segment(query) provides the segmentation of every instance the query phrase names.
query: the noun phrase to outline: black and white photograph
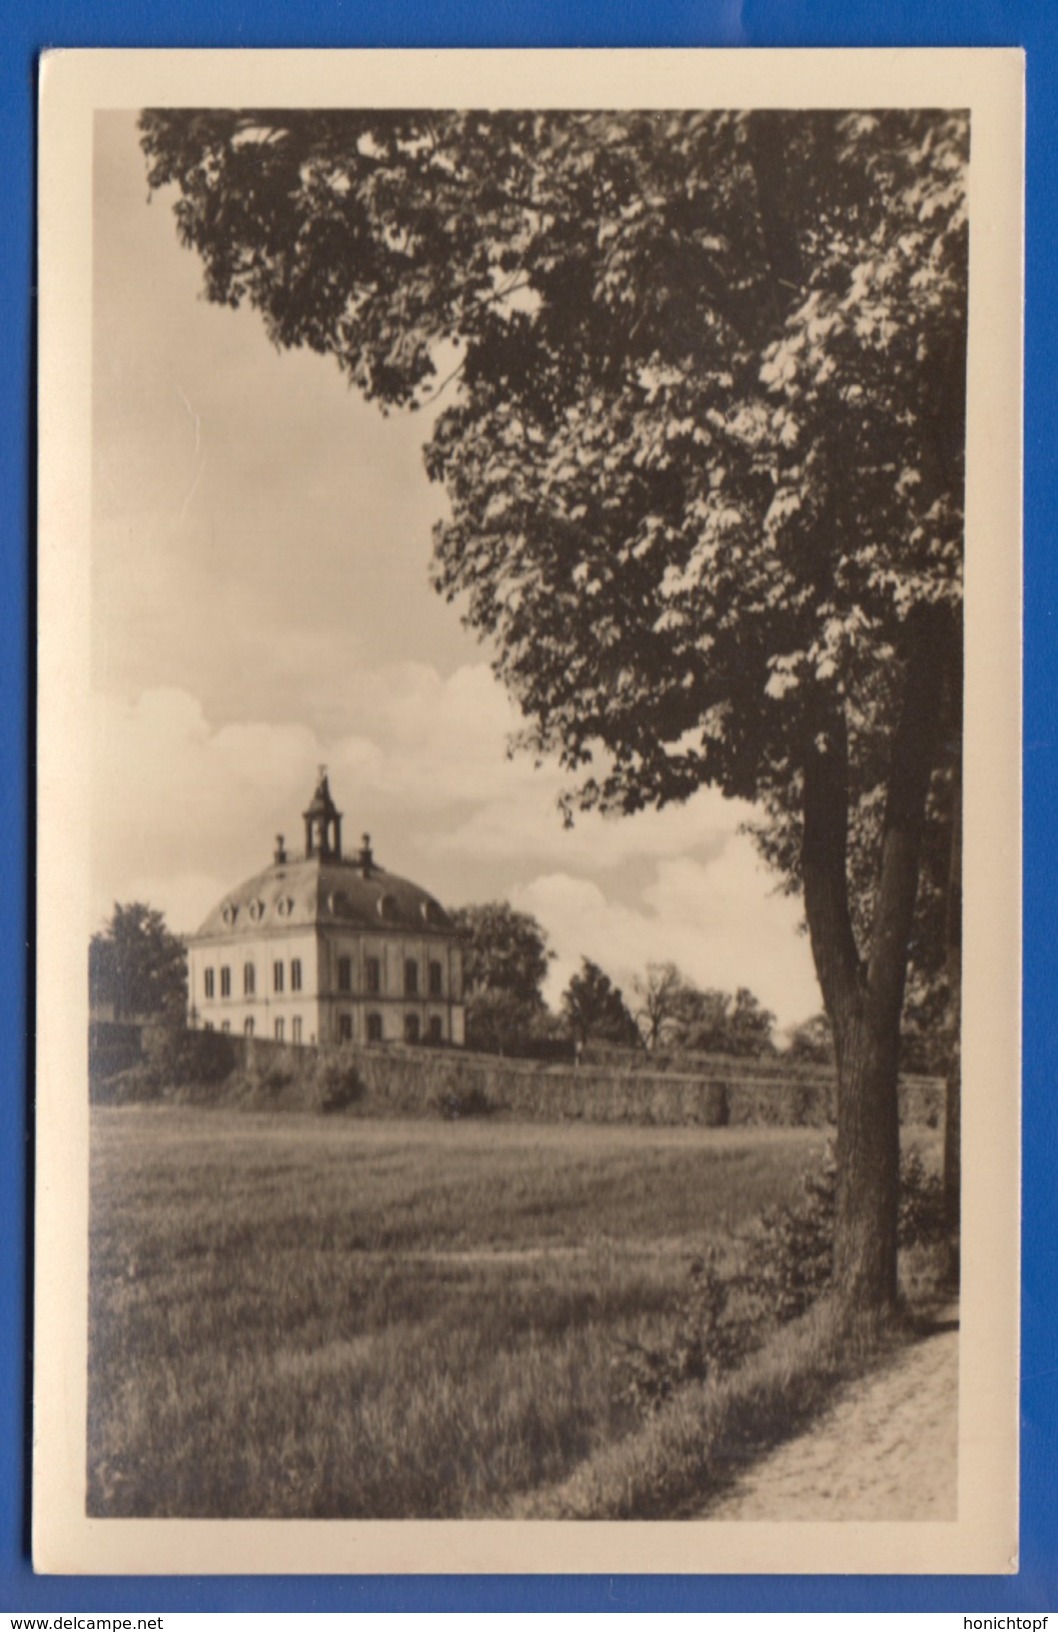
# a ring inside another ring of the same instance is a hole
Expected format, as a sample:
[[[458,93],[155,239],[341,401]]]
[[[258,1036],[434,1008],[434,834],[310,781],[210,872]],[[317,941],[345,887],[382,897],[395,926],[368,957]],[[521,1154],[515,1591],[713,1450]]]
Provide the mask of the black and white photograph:
[[[42,118],[41,644],[37,1567],[55,1570],[365,1569],[1004,1570],[1016,1564],[1019,62],[1013,53],[528,53],[375,54],[71,53],[46,66]]]

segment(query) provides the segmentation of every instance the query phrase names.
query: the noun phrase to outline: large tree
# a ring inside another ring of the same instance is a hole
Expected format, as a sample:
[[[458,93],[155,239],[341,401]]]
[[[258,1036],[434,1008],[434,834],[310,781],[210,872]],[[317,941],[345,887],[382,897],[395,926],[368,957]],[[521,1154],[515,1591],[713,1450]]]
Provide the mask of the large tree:
[[[187,994],[187,969],[184,942],[170,931],[162,913],[141,902],[116,904],[104,928],[92,936],[89,947],[89,984],[90,1004],[112,1007],[116,1018],[151,1016],[182,1023],[186,1016]]]
[[[582,957],[581,966],[571,977],[562,998],[562,1015],[574,1038],[581,1044],[594,1041],[629,1047],[635,1046],[640,1040],[638,1028],[626,1005],[621,991],[600,966],[586,957]]]
[[[445,367],[453,389],[426,448],[427,470],[447,488],[451,515],[435,529],[436,584],[493,643],[496,669],[523,708],[529,750],[558,753],[574,780],[569,803],[628,811],[685,798],[705,783],[763,806],[802,893],[815,963],[834,1034],[839,1076],[836,1285],[849,1306],[884,1305],[896,1295],[897,1053],[927,804],[941,755],[957,756],[964,423],[968,119],[956,111],[578,113],[161,111],[142,119],[152,187],[176,183],[178,232],[203,257],[209,298],[259,308],[272,341],[331,353],[359,389],[384,407],[425,404]],[[868,922],[857,922],[850,886],[849,814],[878,813]]]
[[[533,915],[517,911],[504,901],[457,908],[449,916],[462,937],[467,1040],[471,1046],[495,1052],[517,1049],[546,1028],[547,1011],[542,989],[552,955],[545,932]]]

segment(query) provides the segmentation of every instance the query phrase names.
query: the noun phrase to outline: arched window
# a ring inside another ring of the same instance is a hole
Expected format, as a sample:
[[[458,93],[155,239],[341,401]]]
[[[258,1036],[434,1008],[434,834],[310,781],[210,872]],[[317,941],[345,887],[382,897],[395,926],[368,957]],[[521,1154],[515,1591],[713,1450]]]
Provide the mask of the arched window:
[[[404,983],[405,995],[414,996],[418,994],[419,985],[418,980],[419,973],[417,961],[413,959],[406,959],[404,969],[405,978]]]
[[[407,1043],[417,1043],[420,1039],[420,1028],[419,1017],[413,1013],[405,1014],[404,1023],[404,1038]]]
[[[352,961],[349,956],[338,957],[337,964],[337,982],[339,991],[348,992],[352,990]]]
[[[244,1036],[253,1038],[255,1026],[254,1018],[250,1017],[244,1021]]]
[[[255,966],[251,963],[245,963],[243,973],[244,995],[249,996],[253,996],[255,992]]]
[[[429,990],[431,997],[441,997],[443,992],[443,970],[442,965],[439,961],[431,960],[429,967]]]

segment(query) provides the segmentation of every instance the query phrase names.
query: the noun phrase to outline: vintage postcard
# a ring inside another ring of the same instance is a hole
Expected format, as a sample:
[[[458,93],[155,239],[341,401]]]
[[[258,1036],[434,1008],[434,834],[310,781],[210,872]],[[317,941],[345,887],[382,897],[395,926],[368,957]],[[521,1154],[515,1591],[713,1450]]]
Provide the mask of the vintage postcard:
[[[52,52],[40,67],[39,836],[34,1561],[41,1572],[1003,1572],[1017,1569],[1022,58],[1016,51],[899,52]]]

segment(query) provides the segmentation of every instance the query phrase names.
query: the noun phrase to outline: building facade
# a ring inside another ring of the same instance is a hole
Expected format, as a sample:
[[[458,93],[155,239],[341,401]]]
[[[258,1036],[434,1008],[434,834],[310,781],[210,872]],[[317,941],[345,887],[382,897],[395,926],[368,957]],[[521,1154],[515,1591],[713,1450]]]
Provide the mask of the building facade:
[[[225,896],[188,943],[190,1026],[294,1043],[399,1042],[463,1045],[464,1041],[463,967],[461,942],[444,910],[426,891],[378,866],[366,834],[354,857],[342,855],[341,816],[333,803],[324,769],[306,812],[304,854],[289,854],[280,835],[271,865]]]

